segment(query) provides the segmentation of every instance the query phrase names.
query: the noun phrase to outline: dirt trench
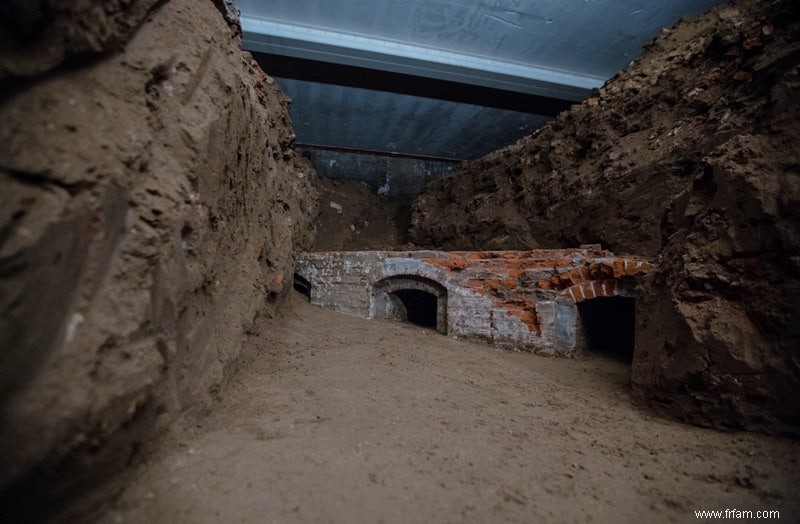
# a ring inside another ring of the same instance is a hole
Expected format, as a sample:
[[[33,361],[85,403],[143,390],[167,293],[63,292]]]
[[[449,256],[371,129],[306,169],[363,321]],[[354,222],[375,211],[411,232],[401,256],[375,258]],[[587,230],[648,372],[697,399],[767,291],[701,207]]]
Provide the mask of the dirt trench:
[[[217,402],[184,415],[167,435],[158,452],[126,479],[127,484],[115,502],[90,518],[102,522],[273,522],[544,521],[685,522],[694,519],[694,509],[779,509],[783,521],[799,520],[800,442],[754,434],[721,432],[685,425],[638,408],[631,400],[628,365],[596,356],[580,359],[557,359],[493,349],[485,345],[456,340],[406,323],[363,320],[320,309],[294,294],[277,326],[250,337],[239,369],[220,391]]]

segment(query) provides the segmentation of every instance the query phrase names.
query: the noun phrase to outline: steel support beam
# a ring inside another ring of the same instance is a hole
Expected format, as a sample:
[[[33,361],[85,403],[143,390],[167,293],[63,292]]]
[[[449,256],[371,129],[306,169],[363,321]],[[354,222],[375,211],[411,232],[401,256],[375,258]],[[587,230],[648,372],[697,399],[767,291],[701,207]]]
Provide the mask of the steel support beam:
[[[269,20],[243,16],[241,20],[244,33],[243,48],[251,51],[353,66],[474,85],[509,91],[574,101],[584,100],[593,89],[601,86],[605,79],[590,76],[458,53],[372,37],[307,27]]]

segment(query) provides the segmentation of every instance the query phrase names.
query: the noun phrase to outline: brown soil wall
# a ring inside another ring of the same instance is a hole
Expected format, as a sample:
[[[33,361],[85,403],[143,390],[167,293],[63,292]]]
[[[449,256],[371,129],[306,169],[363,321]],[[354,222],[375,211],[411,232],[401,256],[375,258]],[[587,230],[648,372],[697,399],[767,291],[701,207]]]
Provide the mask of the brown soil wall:
[[[209,0],[47,2],[7,2],[0,11],[3,26],[19,25],[14,32],[4,30],[0,55],[0,71],[4,92],[0,101],[0,343],[0,488],[12,488],[33,478],[66,494],[96,479],[100,464],[113,468],[133,461],[152,435],[179,412],[211,396],[257,319],[272,315],[292,281],[292,251],[311,248],[317,204],[311,167],[290,148],[293,136],[284,95],[239,46],[238,39],[214,4]]]
[[[632,378],[636,393],[673,415],[704,425],[748,428],[794,434],[800,432],[800,274],[800,77],[800,10],[796,2],[789,1],[735,2],[665,31],[647,47],[642,57],[611,80],[593,97],[561,115],[534,135],[471,163],[455,176],[429,185],[413,206],[411,240],[421,247],[441,249],[519,249],[599,243],[615,252],[652,256],[658,268],[641,281],[637,297],[637,333]]]

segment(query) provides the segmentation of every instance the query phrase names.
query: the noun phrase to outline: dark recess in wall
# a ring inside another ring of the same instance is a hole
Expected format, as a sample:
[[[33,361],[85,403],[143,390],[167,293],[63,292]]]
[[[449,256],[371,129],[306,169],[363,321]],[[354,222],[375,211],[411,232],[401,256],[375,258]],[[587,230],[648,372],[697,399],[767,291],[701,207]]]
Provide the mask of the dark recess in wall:
[[[311,296],[311,285],[309,281],[301,276],[295,273],[294,276],[293,286],[294,290],[300,293],[310,300]]]
[[[548,116],[555,116],[572,106],[576,102],[555,98],[521,93],[416,76],[311,60],[288,57],[262,53],[252,53],[265,72],[275,77],[385,91],[422,97],[438,99]]]
[[[401,300],[406,310],[406,321],[423,327],[435,329],[437,326],[437,297],[433,294],[418,290],[399,290],[393,293]]]
[[[631,363],[633,359],[635,324],[635,302],[633,298],[621,297],[602,297],[578,303],[578,309],[589,351],[622,362]]]

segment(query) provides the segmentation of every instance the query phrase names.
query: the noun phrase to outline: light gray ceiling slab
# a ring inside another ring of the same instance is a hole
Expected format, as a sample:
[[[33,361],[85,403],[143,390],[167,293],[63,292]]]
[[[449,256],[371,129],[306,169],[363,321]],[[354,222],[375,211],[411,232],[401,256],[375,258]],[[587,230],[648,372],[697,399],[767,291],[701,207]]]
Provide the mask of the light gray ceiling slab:
[[[242,9],[245,46],[256,51],[377,68],[400,72],[428,73],[438,78],[462,71],[465,79],[480,83],[480,70],[487,78],[487,82],[502,82],[498,77],[508,77],[507,85],[525,90],[538,83],[583,89],[597,87],[639,55],[642,44],[656,34],[660,28],[672,25],[683,16],[697,14],[720,2],[715,0],[389,0],[238,0]]]
[[[305,144],[330,146],[352,149],[460,159],[475,158],[516,140],[532,132],[546,122],[547,118],[527,113],[386,92],[278,78],[278,83],[293,99],[290,109],[298,140]]]
[[[257,52],[349,66],[444,81],[569,102],[580,100],[639,55],[643,44],[664,28],[723,2],[719,0],[240,0],[245,48]],[[407,95],[337,85],[337,78],[314,83],[284,72],[280,85],[294,101],[291,110],[300,143],[349,149],[463,159],[475,158],[528,134],[548,119],[543,116]]]

